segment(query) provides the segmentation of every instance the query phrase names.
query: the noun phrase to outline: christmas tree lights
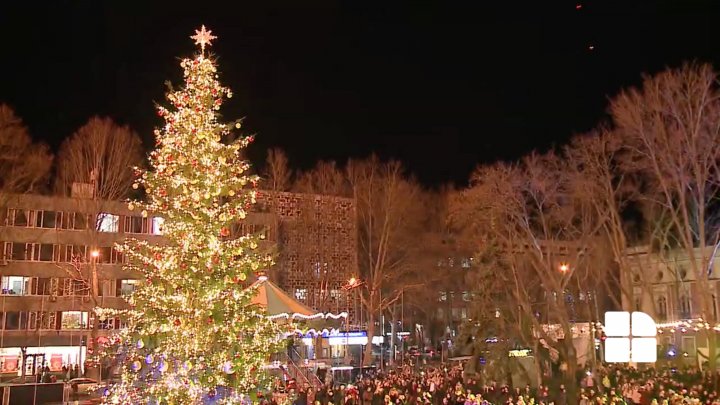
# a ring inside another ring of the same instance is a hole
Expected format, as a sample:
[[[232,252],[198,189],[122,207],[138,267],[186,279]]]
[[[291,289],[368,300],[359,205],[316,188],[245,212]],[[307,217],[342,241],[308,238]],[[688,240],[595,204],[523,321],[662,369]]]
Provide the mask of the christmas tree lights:
[[[193,37],[202,50],[194,59],[183,59],[184,87],[167,95],[170,106],[158,108],[158,113],[165,121],[164,127],[156,130],[156,148],[150,155],[151,171],[136,170],[137,180],[133,187],[146,189],[147,202],[131,202],[129,207],[147,217],[150,213],[164,217],[162,245],[131,238],[117,248],[128,257],[126,270],[143,275],[136,289],[128,298],[130,309],[118,312],[99,310],[100,317],[122,314],[129,327],[112,339],[112,354],[122,361],[122,380],[110,390],[104,402],[118,404],[193,404],[202,402],[203,398],[217,396],[222,403],[239,403],[241,395],[253,393],[261,382],[262,370],[282,333],[278,325],[264,315],[263,309],[251,303],[256,284],[245,282],[249,276],[271,265],[271,257],[256,250],[260,238],[253,235],[232,236],[232,226],[245,217],[255,200],[257,177],[249,174],[249,163],[241,159],[240,152],[253,138],[245,137],[231,144],[221,141],[234,129],[240,128],[240,121],[227,125],[216,119],[224,98],[233,96],[230,90],[220,85],[215,62],[206,56],[204,51],[214,37],[204,27]]]

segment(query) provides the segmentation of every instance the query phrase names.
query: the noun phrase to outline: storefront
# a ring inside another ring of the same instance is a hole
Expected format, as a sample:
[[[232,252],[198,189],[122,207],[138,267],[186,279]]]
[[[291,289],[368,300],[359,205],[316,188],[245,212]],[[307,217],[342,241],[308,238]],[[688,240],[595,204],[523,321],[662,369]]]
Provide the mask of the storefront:
[[[82,369],[86,354],[86,348],[77,346],[48,346],[44,347],[27,347],[26,352],[26,375],[31,375],[36,373],[37,367],[45,364],[49,366],[50,370],[55,372],[60,371],[64,365],[79,365]],[[0,373],[13,373],[22,374],[20,367],[22,353],[20,347],[13,347],[9,348],[0,348]]]

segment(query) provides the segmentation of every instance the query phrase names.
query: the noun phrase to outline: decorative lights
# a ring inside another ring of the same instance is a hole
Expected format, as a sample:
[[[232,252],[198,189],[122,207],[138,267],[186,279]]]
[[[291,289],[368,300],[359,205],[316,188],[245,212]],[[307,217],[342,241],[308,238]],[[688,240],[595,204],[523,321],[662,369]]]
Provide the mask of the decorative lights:
[[[251,164],[242,159],[241,151],[252,141],[252,137],[243,137],[231,144],[222,143],[232,129],[240,127],[240,121],[227,124],[218,121],[217,112],[225,99],[233,94],[218,83],[216,63],[204,55],[204,50],[215,37],[204,26],[192,37],[202,50],[195,58],[181,60],[184,82],[182,88],[167,93],[169,105],[158,107],[158,114],[166,123],[155,131],[156,149],[150,153],[150,171],[135,169],[137,179],[132,188],[146,190],[147,202],[133,201],[127,206],[142,213],[145,218],[150,213],[162,214],[164,243],[156,244],[131,238],[116,248],[129,258],[124,270],[142,275],[134,291],[127,298],[129,308],[125,310],[97,309],[100,318],[122,317],[128,326],[103,346],[103,354],[123,361],[122,379],[109,390],[104,402],[122,404],[154,403],[171,404],[196,404],[211,396],[221,403],[235,403],[264,384],[262,369],[270,355],[278,348],[278,336],[282,335],[281,325],[266,316],[263,309],[251,303],[258,284],[246,285],[248,276],[272,265],[272,259],[268,254],[257,251],[260,235],[233,236],[228,230],[247,215],[256,200],[257,177],[247,174]]]

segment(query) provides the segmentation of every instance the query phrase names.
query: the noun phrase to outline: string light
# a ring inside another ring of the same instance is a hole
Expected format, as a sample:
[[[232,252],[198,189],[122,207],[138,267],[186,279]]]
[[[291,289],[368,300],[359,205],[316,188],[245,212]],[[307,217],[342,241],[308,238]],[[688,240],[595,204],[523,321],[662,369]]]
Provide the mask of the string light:
[[[255,202],[258,177],[248,174],[250,164],[241,158],[241,151],[252,141],[252,137],[243,137],[229,145],[222,142],[240,122],[227,124],[217,121],[217,110],[232,93],[218,83],[216,64],[202,52],[193,59],[184,59],[180,64],[184,72],[184,87],[167,95],[169,106],[158,108],[158,113],[165,121],[164,127],[155,130],[156,148],[150,155],[150,171],[135,169],[137,180],[133,188],[146,190],[147,201],[132,201],[128,207],[141,212],[144,217],[154,212],[164,217],[162,245],[130,238],[116,248],[129,259],[125,270],[142,276],[128,300],[129,308],[124,310],[98,309],[100,318],[121,317],[129,325],[105,344],[101,353],[123,361],[122,379],[109,390],[104,402],[117,404],[162,403],[188,404],[201,403],[209,397],[218,399],[220,403],[234,403],[264,384],[261,370],[270,354],[279,349],[278,343],[284,329],[295,328],[289,323],[282,325],[266,316],[263,309],[251,303],[259,285],[244,282],[252,275],[272,265],[272,257],[256,250],[262,236],[248,235],[234,237],[230,231],[238,220],[242,220]],[[193,37],[203,50],[215,37],[203,27]],[[220,386],[227,394],[222,398],[216,398]],[[303,318],[288,313],[288,319]]]

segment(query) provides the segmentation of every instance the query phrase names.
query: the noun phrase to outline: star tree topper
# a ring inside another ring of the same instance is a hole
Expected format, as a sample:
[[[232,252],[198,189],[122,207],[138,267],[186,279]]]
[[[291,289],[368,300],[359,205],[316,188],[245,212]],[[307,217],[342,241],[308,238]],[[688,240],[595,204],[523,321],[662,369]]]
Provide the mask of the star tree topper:
[[[211,35],[212,31],[210,30],[206,30],[206,26],[202,25],[200,30],[195,30],[196,35],[189,37],[195,40],[195,44],[199,44],[201,47],[201,49],[204,53],[205,46],[212,46],[211,41],[218,37]]]

